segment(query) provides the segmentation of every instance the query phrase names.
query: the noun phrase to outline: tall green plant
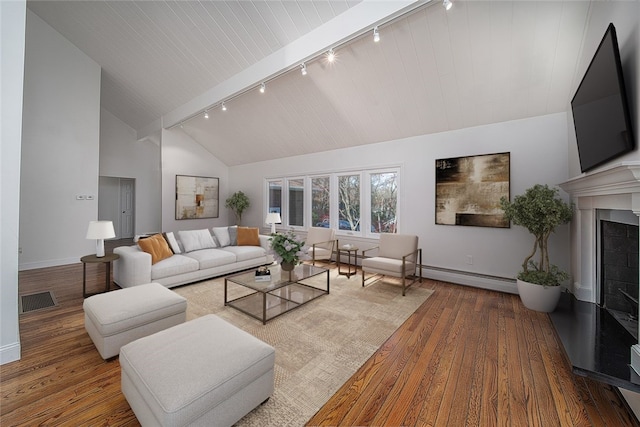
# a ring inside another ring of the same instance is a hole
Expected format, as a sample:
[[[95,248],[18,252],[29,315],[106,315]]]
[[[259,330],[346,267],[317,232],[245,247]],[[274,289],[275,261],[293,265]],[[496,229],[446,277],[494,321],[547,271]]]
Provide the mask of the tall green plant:
[[[501,197],[500,204],[505,213],[505,217],[517,225],[525,227],[535,238],[533,250],[524,260],[521,271],[517,277],[521,280],[546,286],[555,286],[568,277],[567,273],[560,270],[549,262],[548,247],[548,238],[557,226],[568,223],[572,219],[573,209],[571,205],[563,201],[558,195],[558,190],[547,185],[537,184],[525,191],[523,195],[516,196],[512,203],[505,197]],[[539,252],[539,259],[537,263],[531,259]]]
[[[240,225],[244,211],[250,207],[250,201],[247,195],[241,191],[237,191],[227,198],[225,203],[225,207],[231,209],[234,213],[236,217],[237,221],[237,225]]]

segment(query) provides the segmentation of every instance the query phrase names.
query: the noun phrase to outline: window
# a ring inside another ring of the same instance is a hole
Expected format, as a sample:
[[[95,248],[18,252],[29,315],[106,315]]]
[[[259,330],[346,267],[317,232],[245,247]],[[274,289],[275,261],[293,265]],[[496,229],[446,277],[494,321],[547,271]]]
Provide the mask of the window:
[[[398,233],[398,200],[400,188],[399,183],[400,169],[396,167],[382,169],[346,171],[312,176],[275,177],[266,180],[268,212],[277,212],[281,214],[283,228],[292,227],[321,227],[334,228],[337,234],[366,237],[373,237],[380,233]]]
[[[278,212],[282,217],[282,212],[281,208],[282,204],[282,180],[268,181],[268,213]]]
[[[360,230],[360,175],[344,175],[338,177],[338,188],[339,192],[338,209],[338,230],[344,230],[356,231]]]
[[[287,181],[288,185],[288,226],[298,226],[302,227],[304,224],[304,181],[303,177],[298,179],[290,179]]]
[[[371,216],[371,231],[375,233],[396,233],[397,211],[397,172],[387,172],[383,173],[374,173],[370,174],[371,191],[371,204],[370,208]]]
[[[330,227],[330,176],[318,177],[311,178],[311,225],[321,227]]]

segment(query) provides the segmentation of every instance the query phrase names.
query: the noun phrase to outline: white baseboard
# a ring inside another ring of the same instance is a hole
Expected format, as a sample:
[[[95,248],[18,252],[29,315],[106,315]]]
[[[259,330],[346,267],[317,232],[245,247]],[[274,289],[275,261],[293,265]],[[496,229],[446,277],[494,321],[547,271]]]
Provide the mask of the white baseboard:
[[[43,261],[28,263],[23,263],[18,266],[19,271],[29,270],[43,268],[80,263],[80,257],[72,258],[52,260]]]
[[[518,294],[517,287],[515,279],[511,279],[474,273],[427,266],[423,266],[422,271],[423,277],[435,280],[444,281],[463,285],[509,293]]]
[[[0,365],[15,361],[20,359],[21,355],[21,349],[20,342],[16,342],[0,347]]]

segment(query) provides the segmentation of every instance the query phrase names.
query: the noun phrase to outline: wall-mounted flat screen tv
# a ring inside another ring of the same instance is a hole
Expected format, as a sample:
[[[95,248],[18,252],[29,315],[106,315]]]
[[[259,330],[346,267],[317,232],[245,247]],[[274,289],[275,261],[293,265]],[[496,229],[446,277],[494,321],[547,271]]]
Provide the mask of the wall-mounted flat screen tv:
[[[571,102],[573,116],[580,162],[582,173],[599,166],[634,149],[635,143],[632,129],[631,118],[628,104],[615,28],[613,24],[609,24],[604,36]]]

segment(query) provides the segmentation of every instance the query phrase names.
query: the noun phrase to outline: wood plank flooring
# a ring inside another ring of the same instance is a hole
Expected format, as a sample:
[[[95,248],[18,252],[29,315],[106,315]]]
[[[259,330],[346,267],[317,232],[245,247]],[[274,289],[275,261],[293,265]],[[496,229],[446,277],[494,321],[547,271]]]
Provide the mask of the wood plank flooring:
[[[367,425],[371,426],[430,425],[459,425],[632,426],[640,426],[615,388],[573,375],[547,315],[529,311],[522,306],[517,296],[426,280],[422,286],[436,291],[326,404],[307,425]],[[60,306],[20,315],[22,360],[0,366],[0,426],[60,425],[79,426],[138,426],[138,422],[120,391],[120,367],[117,358],[107,361],[102,360],[84,329],[82,305],[82,264],[20,272],[20,294],[52,289]],[[89,288],[98,290],[103,286],[104,270],[89,270]]]

